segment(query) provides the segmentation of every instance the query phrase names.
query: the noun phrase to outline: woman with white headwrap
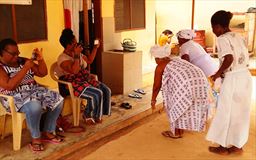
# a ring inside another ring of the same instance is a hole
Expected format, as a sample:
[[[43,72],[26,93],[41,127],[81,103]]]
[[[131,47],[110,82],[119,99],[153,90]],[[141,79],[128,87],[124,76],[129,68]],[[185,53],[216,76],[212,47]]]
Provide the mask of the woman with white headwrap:
[[[170,130],[162,132],[163,136],[171,138],[181,138],[184,130],[197,131],[201,131],[205,129],[205,123],[207,118],[208,98],[208,83],[206,77],[202,71],[202,70],[188,62],[177,57],[170,57],[170,47],[165,47],[167,48],[163,48],[162,53],[159,52],[162,50],[158,50],[151,49],[151,55],[155,58],[157,65],[155,71],[153,89],[151,104],[152,110],[155,110],[156,98],[161,88],[162,88],[163,101],[164,105],[170,124]]]
[[[196,35],[193,30],[187,29],[183,30],[182,30],[177,33],[177,36],[180,47],[180,54],[181,58],[188,61],[202,69],[206,76],[208,77],[214,74],[218,69],[218,67],[214,61],[210,56],[210,55],[206,53],[202,46],[192,40],[195,36]]]

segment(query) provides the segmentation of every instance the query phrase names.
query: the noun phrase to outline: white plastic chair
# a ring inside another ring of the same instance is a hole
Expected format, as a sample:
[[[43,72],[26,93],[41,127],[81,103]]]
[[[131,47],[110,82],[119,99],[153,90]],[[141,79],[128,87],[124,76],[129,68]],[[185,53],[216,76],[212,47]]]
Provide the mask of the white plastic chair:
[[[66,82],[61,80],[58,79],[60,78],[56,75],[56,71],[55,71],[57,66],[57,62],[56,62],[52,64],[50,70],[50,75],[53,80],[62,84],[64,84],[68,86],[68,88],[70,95],[66,97],[65,96],[65,100],[66,100],[70,99],[72,103],[73,120],[74,127],[75,126],[79,126],[80,112],[80,105],[82,101],[82,100],[74,95],[73,90],[72,84],[70,82]]]
[[[6,115],[12,115],[11,116],[12,120],[12,124],[13,142],[13,150],[18,151],[16,150],[20,150],[21,146],[21,145],[22,127],[23,123],[26,118],[24,113],[17,112],[15,109],[14,100],[15,99],[11,96],[7,96],[7,95],[0,94],[0,97],[7,98],[10,107],[11,113],[7,112],[6,113],[4,116],[4,121],[3,126],[1,139],[3,139],[5,137],[6,119]]]

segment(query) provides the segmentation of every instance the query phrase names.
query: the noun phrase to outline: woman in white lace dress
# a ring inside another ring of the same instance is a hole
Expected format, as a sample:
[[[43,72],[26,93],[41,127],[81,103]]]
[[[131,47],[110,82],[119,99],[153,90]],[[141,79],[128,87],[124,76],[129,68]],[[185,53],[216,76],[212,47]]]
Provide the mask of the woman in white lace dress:
[[[244,39],[238,34],[230,31],[229,24],[232,17],[232,13],[221,10],[217,12],[212,16],[211,20],[212,28],[214,33],[217,37],[217,43],[218,55],[220,62],[220,67],[216,73],[210,77],[215,80],[219,77],[224,77],[223,82],[221,87],[217,107],[217,111],[215,116],[209,129],[206,139],[220,145],[217,147],[209,147],[209,151],[214,153],[221,154],[227,154],[235,152],[242,153],[242,148],[248,140],[250,121],[250,106],[252,90],[252,80],[251,75],[248,69],[249,60],[249,56],[246,43]]]

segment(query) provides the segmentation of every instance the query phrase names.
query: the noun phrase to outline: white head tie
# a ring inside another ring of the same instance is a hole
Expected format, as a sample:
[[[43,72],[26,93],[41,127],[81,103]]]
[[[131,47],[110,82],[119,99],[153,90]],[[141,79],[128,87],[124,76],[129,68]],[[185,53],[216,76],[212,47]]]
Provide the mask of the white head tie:
[[[189,40],[193,39],[196,35],[194,31],[189,29],[183,29],[185,30],[180,30],[177,34],[176,36],[180,38],[189,39]]]

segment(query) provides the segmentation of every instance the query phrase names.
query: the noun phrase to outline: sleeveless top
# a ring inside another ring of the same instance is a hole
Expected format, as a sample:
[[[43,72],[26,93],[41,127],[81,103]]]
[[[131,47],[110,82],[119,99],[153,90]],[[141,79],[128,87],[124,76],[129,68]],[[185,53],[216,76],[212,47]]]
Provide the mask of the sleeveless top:
[[[71,74],[65,71],[60,67],[62,62],[66,61],[68,60],[73,62],[74,61],[73,57],[72,57],[68,55],[63,52],[63,53],[60,54],[57,60],[57,67],[55,71],[57,76],[60,77],[64,75]],[[87,63],[83,58],[84,55],[80,54],[80,66],[82,69],[86,69],[87,65]]]
[[[34,79],[34,74],[32,70],[30,69],[26,74],[21,82],[17,88],[13,90],[7,90],[1,87],[0,88],[0,93],[6,95],[13,96],[15,105],[16,111],[19,111],[22,106],[28,102],[33,101],[39,101],[41,104],[43,109],[49,108],[53,110],[54,109],[63,101],[63,97],[58,93],[50,90],[37,84],[35,80]],[[15,76],[23,67],[23,64],[20,64],[19,67],[11,67],[4,64],[0,62],[0,66],[4,69],[9,76],[11,78]],[[10,107],[8,102],[6,98],[0,98],[0,101],[3,106],[7,111],[8,112],[10,112]]]

